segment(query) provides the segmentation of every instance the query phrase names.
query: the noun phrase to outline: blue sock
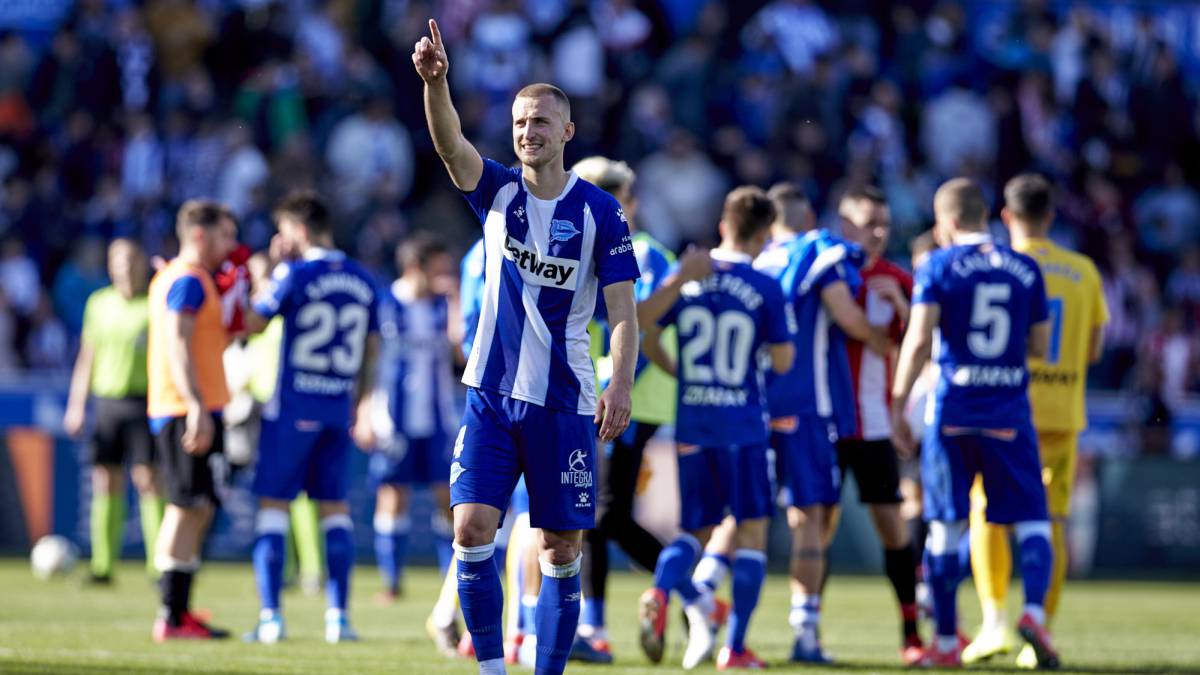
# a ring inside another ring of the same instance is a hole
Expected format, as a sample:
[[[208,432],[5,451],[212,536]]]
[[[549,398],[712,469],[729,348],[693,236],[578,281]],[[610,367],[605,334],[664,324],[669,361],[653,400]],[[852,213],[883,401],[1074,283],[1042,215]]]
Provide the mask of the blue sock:
[[[972,576],[972,568],[970,546],[970,536],[969,529],[965,529],[959,538],[957,546],[958,561],[959,565],[958,583],[960,584]]]
[[[605,604],[604,600],[593,598],[583,598],[582,615],[580,622],[582,624],[591,626],[595,628],[603,628],[605,625],[604,619],[605,615]]]
[[[256,530],[258,534],[254,546],[252,556],[256,582],[262,609],[275,610],[280,609],[280,593],[282,588],[285,550],[285,536],[289,523],[289,517],[286,511],[271,509],[259,510],[256,520]]]
[[[1038,622],[1044,622],[1044,616],[1040,613],[1051,578],[1053,558],[1051,540],[1051,527],[1049,521],[1028,521],[1015,524],[1015,528],[1019,550],[1019,565],[1024,585],[1026,607],[1032,606],[1039,609]]]
[[[322,525],[325,535],[326,562],[328,577],[327,588],[328,604],[331,609],[346,610],[349,597],[350,576],[354,558],[354,548],[352,532],[352,522],[348,514],[339,514],[323,518]]]
[[[701,548],[698,541],[689,534],[681,534],[677,539],[664,548],[658,559],[654,575],[654,587],[667,592],[674,590],[678,591],[686,603],[693,601],[699,596],[699,592],[691,581],[689,573]]]
[[[520,615],[520,630],[526,634],[531,634],[535,631],[536,623],[536,613],[538,596],[530,596],[526,597],[522,597]]]
[[[374,520],[374,545],[377,563],[385,589],[393,593],[398,591],[406,560],[410,527],[410,519],[406,515],[393,518],[386,516],[377,516]]]
[[[739,549],[735,556],[732,567],[732,610],[730,615],[726,643],[734,653],[742,653],[745,649],[745,638],[751,617],[757,605],[766,572],[766,552],[750,549]]]
[[[477,660],[481,662],[493,659],[503,658],[503,634],[502,629],[503,595],[500,579],[494,560],[494,544],[471,547],[456,546],[458,590],[461,608],[467,629],[471,634]]]
[[[436,508],[431,518],[431,530],[433,535],[440,572],[444,578],[450,563],[455,557],[455,552],[453,546],[453,524],[445,511]],[[500,553],[499,557],[492,555],[501,574],[503,574],[504,554]]]
[[[537,653],[534,674],[558,675],[564,671],[577,628],[580,611],[581,580],[579,575],[583,556],[579,556],[573,562],[563,565],[553,565],[541,560],[543,576],[535,617],[537,641]]]
[[[931,521],[930,526],[929,543],[926,550],[927,579],[933,601],[936,624],[936,634],[940,637],[957,636],[957,610],[956,601],[958,585],[961,577],[959,543],[958,537],[964,529],[962,521],[947,522]]]

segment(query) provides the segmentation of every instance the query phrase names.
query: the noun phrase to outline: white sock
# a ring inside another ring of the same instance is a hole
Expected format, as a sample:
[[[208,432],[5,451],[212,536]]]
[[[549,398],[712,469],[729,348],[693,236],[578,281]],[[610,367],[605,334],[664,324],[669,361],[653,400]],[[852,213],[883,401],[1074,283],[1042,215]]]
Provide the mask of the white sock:
[[[789,623],[793,628],[796,637],[803,639],[811,638],[815,640],[816,630],[820,620],[820,596],[801,593],[794,593],[791,600],[792,606],[789,615]]]
[[[504,660],[502,657],[483,661],[479,661],[479,671],[480,675],[506,675]]]
[[[1045,611],[1043,605],[1038,605],[1026,604],[1024,608],[1024,612],[1032,617],[1040,626],[1045,626],[1046,621]]]
[[[982,626],[983,630],[993,630],[1007,625],[1007,613],[1005,609],[990,607],[984,607],[982,611]]]

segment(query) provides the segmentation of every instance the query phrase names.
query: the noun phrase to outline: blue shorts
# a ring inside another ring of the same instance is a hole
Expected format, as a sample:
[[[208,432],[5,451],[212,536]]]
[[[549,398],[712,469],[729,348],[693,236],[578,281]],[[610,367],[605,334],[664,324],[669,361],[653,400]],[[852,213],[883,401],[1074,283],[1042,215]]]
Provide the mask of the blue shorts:
[[[348,427],[344,425],[330,425],[304,420],[298,420],[282,417],[275,420],[263,420],[260,433],[259,448],[252,491],[256,496],[291,501],[303,490],[309,498],[321,501],[343,501],[347,498],[349,461],[353,446]]]
[[[596,429],[592,416],[553,410],[489,391],[468,388],[462,428],[454,450],[450,472],[451,507],[466,503],[487,504],[503,512],[507,509],[518,479],[524,474],[529,500],[531,527],[558,530],[592,529],[595,525],[596,479],[594,452]]]
[[[976,474],[981,474],[985,492],[988,496],[986,518],[988,522],[1007,524],[1048,518],[1046,495],[1044,488],[1036,434],[1031,424],[1009,430],[958,429],[945,427],[939,423],[927,426],[921,452],[921,475],[924,498],[924,516],[926,520],[954,521],[967,519],[970,509],[969,493]]]
[[[778,418],[771,421],[771,444],[776,454],[776,468],[778,479],[786,491],[784,502],[790,507],[804,508],[816,505],[836,505],[840,499],[841,480],[836,445],[838,437],[835,423],[830,419],[812,415]]]
[[[773,514],[773,489],[770,478],[765,444],[724,447],[705,447],[677,442],[680,496],[681,528],[686,531],[694,531],[720,523],[727,514],[732,514],[737,521],[768,517]]]
[[[427,485],[448,482],[450,469],[450,452],[449,439],[442,433],[429,438],[411,439],[397,438],[387,451],[377,451],[372,453],[369,464],[369,472],[372,485],[376,488],[382,485]]]

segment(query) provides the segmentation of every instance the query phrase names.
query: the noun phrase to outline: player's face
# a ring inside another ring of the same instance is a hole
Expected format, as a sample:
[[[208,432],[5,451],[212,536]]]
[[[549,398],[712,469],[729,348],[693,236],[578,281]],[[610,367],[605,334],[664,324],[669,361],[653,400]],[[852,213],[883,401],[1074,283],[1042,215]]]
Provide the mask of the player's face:
[[[842,209],[843,235],[849,240],[860,245],[870,258],[880,257],[885,251],[890,233],[890,212],[886,206],[863,200],[849,208]]]
[[[436,292],[446,292],[447,288],[452,287],[456,277],[454,262],[448,254],[437,254],[424,261],[421,267],[425,277],[425,283]]]
[[[223,218],[215,227],[207,228],[199,227],[194,229],[201,231],[201,245],[205,267],[216,270],[221,264],[237,246],[236,236],[238,231],[235,222],[228,218]]]
[[[108,252],[108,273],[116,288],[130,290],[136,293],[146,287],[147,265],[145,257],[139,249],[124,241],[117,241],[110,246]]]
[[[523,165],[536,169],[561,160],[564,146],[572,138],[574,131],[574,124],[567,120],[565,112],[552,96],[539,96],[537,97],[520,97],[515,100],[513,107],[513,138],[515,154]]]

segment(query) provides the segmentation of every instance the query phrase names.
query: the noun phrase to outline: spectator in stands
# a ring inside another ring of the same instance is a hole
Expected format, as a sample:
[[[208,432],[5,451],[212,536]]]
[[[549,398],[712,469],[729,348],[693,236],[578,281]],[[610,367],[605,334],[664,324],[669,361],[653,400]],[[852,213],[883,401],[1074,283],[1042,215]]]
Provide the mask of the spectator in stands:
[[[382,94],[373,94],[361,113],[352,115],[341,122],[333,129],[328,144],[327,159],[336,188],[330,192],[338,199],[340,208],[350,215],[361,216],[368,205],[383,205],[403,202],[411,187],[414,170],[414,155],[408,131],[394,118],[390,99]]]

